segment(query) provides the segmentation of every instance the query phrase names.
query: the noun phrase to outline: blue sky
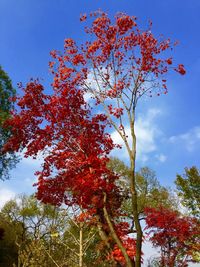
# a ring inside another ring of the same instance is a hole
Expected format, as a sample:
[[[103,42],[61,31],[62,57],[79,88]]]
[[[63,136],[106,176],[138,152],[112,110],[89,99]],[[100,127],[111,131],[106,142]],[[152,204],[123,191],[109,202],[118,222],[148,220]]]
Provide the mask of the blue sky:
[[[15,87],[18,81],[26,82],[32,77],[39,77],[43,79],[44,84],[48,84],[52,78],[48,71],[49,52],[53,49],[62,49],[64,38],[71,37],[81,42],[85,40],[82,26],[79,21],[80,13],[88,13],[99,8],[109,13],[111,16],[120,11],[137,16],[141,27],[145,28],[150,18],[153,22],[153,32],[157,35],[161,34],[174,40],[179,40],[180,44],[176,48],[173,55],[177,63],[183,63],[188,71],[185,76],[169,75],[169,95],[140,102],[137,121],[138,135],[138,168],[145,165],[152,167],[157,173],[159,180],[165,185],[172,186],[177,172],[182,174],[184,167],[194,165],[199,166],[200,132],[199,90],[200,78],[200,56],[199,49],[200,37],[199,30],[200,22],[199,18],[200,6],[200,0],[175,0],[162,1],[156,0],[148,1],[142,0],[138,1],[126,0],[105,1],[51,0],[20,0],[16,1],[10,0],[0,0],[0,30],[1,34],[0,51],[0,63],[11,78]],[[3,189],[18,193],[32,191],[33,171],[37,169],[38,163],[27,159],[22,161],[12,173],[12,179],[0,184]]]
[[[26,82],[32,77],[41,77],[46,85],[51,81],[51,76],[48,71],[49,52],[54,49],[62,49],[64,38],[70,37],[81,42],[85,40],[82,26],[79,21],[80,13],[88,13],[100,8],[112,16],[119,10],[138,17],[139,24],[144,29],[150,18],[153,22],[153,32],[157,35],[161,34],[174,40],[179,40],[180,44],[176,48],[173,54],[176,62],[184,64],[187,71],[185,76],[173,74],[168,77],[169,91],[168,95],[141,102],[139,106],[136,125],[138,137],[138,155],[137,164],[138,168],[145,165],[155,170],[160,181],[163,185],[172,186],[177,173],[183,173],[184,167],[195,165],[200,167],[199,155],[200,147],[200,111],[199,107],[200,97],[200,31],[200,0],[194,0],[162,0],[98,0],[17,0],[0,0],[0,63],[12,80],[15,87],[18,82]],[[39,163],[29,159],[24,159],[12,173],[12,180],[0,182],[0,205],[15,194],[25,192],[29,193],[33,191],[32,184],[34,180],[34,172],[38,167]],[[126,161],[126,156],[121,152],[122,157]]]
[[[51,76],[48,71],[49,52],[54,49],[62,49],[64,38],[70,37],[81,42],[85,40],[82,26],[79,21],[80,13],[88,13],[99,8],[107,12],[112,16],[119,10],[138,17],[139,24],[144,29],[150,18],[153,22],[153,32],[157,35],[161,34],[174,40],[179,40],[180,44],[176,48],[173,54],[176,62],[185,64],[187,75],[181,76],[175,74],[168,77],[169,83],[169,95],[140,102],[137,120],[138,138],[138,168],[145,165],[152,167],[157,173],[162,184],[172,186],[177,172],[182,174],[184,167],[194,165],[200,166],[199,160],[200,138],[200,118],[199,103],[200,95],[199,91],[200,77],[200,56],[199,49],[200,37],[199,30],[200,22],[199,18],[200,6],[200,0],[170,0],[166,1],[154,0],[142,0],[138,1],[126,0],[95,1],[73,0],[36,0],[32,1],[22,0],[0,0],[0,31],[1,35],[0,50],[0,63],[11,78],[15,87],[18,81],[26,82],[32,77],[41,77],[46,85],[51,81]],[[12,179],[1,184],[2,190],[19,193],[32,191],[33,171],[37,169],[38,163],[27,159],[22,161],[12,173]]]
[[[168,77],[169,95],[140,102],[137,120],[138,138],[138,168],[145,165],[149,166],[155,170],[160,180],[164,185],[172,186],[177,172],[182,174],[184,167],[194,165],[199,166],[200,132],[199,90],[200,78],[200,56],[199,49],[200,37],[199,30],[200,22],[199,18],[200,6],[200,0],[170,0],[166,1],[152,0],[142,0],[138,1],[126,0],[105,1],[57,0],[36,0],[32,1],[22,0],[15,1],[11,0],[0,0],[0,30],[1,34],[0,51],[0,63],[11,78],[15,87],[18,81],[26,82],[32,77],[43,78],[44,84],[48,85],[52,78],[48,71],[49,52],[54,49],[62,49],[64,38],[70,37],[81,42],[85,40],[82,26],[79,21],[80,13],[88,13],[99,8],[109,13],[111,16],[120,11],[137,16],[141,27],[145,28],[150,18],[153,22],[153,32],[157,35],[162,34],[180,42],[173,53],[174,58],[177,63],[183,63],[187,71],[186,76],[180,76],[175,74]],[[39,163],[27,159],[22,161],[12,173],[12,179],[0,184],[3,189],[18,193],[25,192],[31,192],[32,186],[33,173]]]

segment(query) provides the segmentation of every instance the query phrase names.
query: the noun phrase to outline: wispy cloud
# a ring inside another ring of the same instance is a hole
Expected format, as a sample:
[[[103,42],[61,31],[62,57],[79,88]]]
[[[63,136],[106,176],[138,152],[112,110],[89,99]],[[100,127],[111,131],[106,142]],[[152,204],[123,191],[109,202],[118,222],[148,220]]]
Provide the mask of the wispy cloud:
[[[163,163],[167,160],[167,156],[161,153],[162,154],[159,154],[155,155],[155,157],[159,162]]]
[[[188,152],[192,152],[200,146],[200,126],[198,126],[189,130],[189,131],[182,134],[177,135],[173,136],[170,137],[169,140],[170,143],[180,145],[184,147]]]
[[[157,150],[156,140],[158,136],[162,134],[160,129],[158,127],[155,122],[155,119],[163,113],[158,109],[149,109],[146,114],[139,114],[135,124],[135,128],[137,140],[137,160],[138,160],[144,163],[144,162],[148,161],[148,155],[152,152]],[[115,143],[119,144],[123,146],[122,149],[114,152],[116,156],[120,153],[120,157],[123,157],[125,160],[128,156],[126,149],[121,138],[118,133],[115,130],[111,135],[111,136]],[[131,143],[131,133],[130,126],[128,125],[126,126],[125,127],[125,131],[128,137],[128,141],[130,145]],[[163,156],[160,161],[164,160]]]
[[[16,194],[15,193],[15,192],[5,187],[2,187],[0,190],[0,209],[3,207],[6,202],[14,198]]]

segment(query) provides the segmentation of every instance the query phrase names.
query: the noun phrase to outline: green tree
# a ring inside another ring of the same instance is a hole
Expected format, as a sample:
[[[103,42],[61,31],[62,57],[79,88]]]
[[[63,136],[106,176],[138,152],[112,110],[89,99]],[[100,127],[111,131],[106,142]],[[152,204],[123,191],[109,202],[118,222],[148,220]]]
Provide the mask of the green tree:
[[[97,259],[101,256],[99,251],[96,246],[101,241],[98,235],[97,230],[97,226],[91,225],[87,219],[87,214],[85,218],[84,212],[79,214],[81,215],[76,214],[72,213],[73,214],[69,214],[66,224],[69,226],[65,230],[64,235],[56,241],[65,247],[65,253],[68,254],[68,262],[70,266],[75,267],[79,266],[81,267],[92,266],[96,266]]]
[[[0,214],[2,219],[2,224],[0,224],[0,228],[5,231],[5,238],[1,241],[0,239],[0,254],[5,255],[1,261],[4,264],[1,266],[12,266],[13,262],[17,267],[39,266],[43,267],[66,266],[96,266],[95,262],[102,256],[97,246],[102,242],[97,232],[97,227],[89,225],[89,222],[77,207],[73,209],[68,210],[61,207],[57,207],[42,203],[35,198],[34,195],[29,196],[23,195],[15,199],[7,202],[2,209]],[[10,255],[8,260],[6,255]],[[9,259],[9,264],[5,264]],[[106,266],[100,264],[97,266]]]
[[[64,216],[60,208],[49,205],[44,204],[39,202],[33,195],[29,196],[23,195],[24,196],[19,196],[17,200],[11,200],[7,202],[4,206],[1,211],[1,215],[3,219],[7,225],[16,225],[20,226],[20,231],[15,227],[12,229],[14,238],[14,245],[16,249],[18,257],[17,259],[18,263],[17,267],[18,266],[31,266],[52,267],[56,266],[54,263],[54,258],[60,258],[56,254],[60,254],[60,250],[54,241],[51,236],[55,233],[60,233],[65,230],[66,226],[65,214]],[[13,263],[16,263],[16,259],[12,257],[13,259]],[[47,263],[45,264],[41,265],[41,260],[42,261]],[[41,259],[38,262],[38,256]],[[63,253],[61,253],[62,257],[63,259]],[[43,257],[39,256],[40,253]]]
[[[138,194],[138,213],[141,219],[145,207],[158,207],[161,205],[167,208],[172,208],[177,209],[178,204],[176,199],[168,188],[161,186],[158,180],[154,171],[148,167],[144,167],[140,169],[140,170],[136,172],[136,186]],[[108,166],[112,170],[120,176],[120,178],[118,182],[121,187],[126,199],[123,204],[126,211],[131,215],[131,204],[129,196],[130,192],[129,191],[130,185],[129,187],[130,181],[131,169],[122,161],[115,157],[110,159]]]
[[[16,243],[17,237],[17,236],[22,235],[22,225],[16,222],[11,222],[5,219],[3,215],[0,212],[0,228],[3,229],[4,232],[2,237],[0,240],[0,266],[3,267],[11,267],[13,263],[17,264],[18,256],[18,247]]]
[[[151,169],[147,167],[142,167],[136,174],[136,181],[138,189],[139,195],[138,201],[139,211],[142,215],[144,210],[147,207],[157,207],[162,205],[163,206],[167,208],[177,208],[177,202],[170,189],[165,187],[160,184],[156,176],[155,172]]]
[[[13,108],[13,102],[12,97],[14,97],[16,92],[12,85],[10,78],[8,76],[1,66],[0,67],[0,180],[4,180],[9,178],[9,170],[13,168],[16,164],[18,160],[16,156],[12,151],[5,153],[2,152],[2,148],[8,139],[11,135],[12,134],[11,129],[2,127],[5,120],[6,119],[10,116],[10,112]]]
[[[185,173],[182,175],[177,175],[175,182],[178,192],[178,196],[180,197],[182,205],[189,209],[192,215],[196,216],[196,217],[200,218],[200,170],[196,167],[194,166],[190,168],[185,168]]]
[[[42,203],[37,200],[34,195],[29,196],[25,195],[21,195],[23,196],[19,196],[17,200],[11,200],[6,203],[2,209],[1,213],[7,221],[12,222],[17,222],[22,224],[24,228],[24,236],[20,238],[22,242],[28,237],[34,240],[39,238],[43,238],[48,241],[50,237],[53,232],[58,232],[65,229],[64,227],[65,223],[63,217],[63,215],[60,208]]]

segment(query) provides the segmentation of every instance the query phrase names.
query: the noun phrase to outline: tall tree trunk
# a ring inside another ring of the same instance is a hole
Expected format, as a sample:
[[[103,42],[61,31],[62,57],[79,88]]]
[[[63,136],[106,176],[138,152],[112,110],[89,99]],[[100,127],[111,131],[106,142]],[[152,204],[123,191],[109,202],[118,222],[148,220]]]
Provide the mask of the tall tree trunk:
[[[134,222],[136,230],[136,250],[135,263],[135,267],[140,267],[141,265],[141,259],[142,241],[142,236],[143,236],[141,227],[138,214],[137,203],[137,193],[135,188],[135,184],[133,183],[131,184],[132,202],[133,212]],[[131,179],[135,179],[134,177]]]
[[[136,230],[136,250],[135,263],[135,267],[140,267],[141,265],[141,261],[142,239],[143,235],[142,230],[140,223],[138,211],[138,199],[136,185],[135,165],[136,159],[136,144],[135,125],[135,113],[133,110],[131,125],[132,147],[131,155],[128,156],[130,156],[131,170],[131,177],[130,184],[131,190],[132,206],[132,210],[134,223]]]
[[[79,238],[79,267],[83,267],[83,227],[82,223],[80,223]]]
[[[117,235],[114,228],[109,215],[106,208],[106,194],[104,194],[104,207],[103,209],[105,218],[109,228],[111,235],[113,239],[114,240],[121,251],[124,257],[126,262],[126,266],[129,267],[135,267],[134,259],[133,261],[132,261],[127,253],[127,252],[122,243],[120,239]]]

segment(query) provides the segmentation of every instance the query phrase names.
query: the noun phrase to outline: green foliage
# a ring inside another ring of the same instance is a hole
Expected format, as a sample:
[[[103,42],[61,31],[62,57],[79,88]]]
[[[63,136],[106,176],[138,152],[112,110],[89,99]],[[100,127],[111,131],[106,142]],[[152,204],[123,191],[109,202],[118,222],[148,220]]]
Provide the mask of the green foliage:
[[[9,170],[13,168],[19,160],[13,152],[11,151],[5,154],[6,153],[1,152],[1,149],[11,135],[11,129],[6,128],[6,129],[2,127],[3,124],[6,119],[10,116],[10,112],[13,108],[13,102],[12,97],[14,97],[16,92],[12,85],[11,81],[7,74],[4,71],[0,65],[0,180],[4,180],[9,178]]]
[[[10,78],[8,76],[4,71],[0,65],[0,120],[1,122],[6,119],[9,114],[10,110],[13,108],[13,102],[10,98],[15,96],[15,90],[12,85]]]
[[[159,182],[156,177],[156,175],[154,171],[147,167],[142,167],[136,174],[136,183],[138,191],[139,196],[138,201],[139,212],[142,213],[145,207],[157,207],[161,205],[165,207],[172,207],[173,204],[174,206],[176,202],[172,194],[168,188],[161,186]]]
[[[63,266],[77,267],[79,262],[80,236],[80,230],[82,230],[83,264],[83,266],[96,266],[97,260],[101,257],[103,252],[101,250],[98,246],[101,242],[97,232],[97,229],[92,227],[86,222],[77,220],[80,213],[80,209],[76,212],[53,206],[44,204],[40,202],[33,196],[26,196],[24,195],[17,198],[17,200],[11,200],[6,203],[2,209],[0,214],[5,224],[0,224],[0,228],[5,228],[6,238],[0,241],[0,256],[2,254],[9,255],[9,264],[3,264],[2,267],[7,266],[12,266],[13,262],[17,266],[24,267],[29,266],[40,267],[48,267]],[[98,266],[108,266],[98,262]],[[1,262],[8,262],[3,258]],[[3,226],[5,225],[9,228],[8,230]],[[4,252],[6,248],[6,254]]]
[[[16,200],[11,200],[7,202],[4,206],[1,211],[2,215],[9,221],[15,221],[24,224],[25,230],[29,237],[34,239],[42,237],[49,238],[52,230],[57,230],[64,229],[64,224],[63,217],[59,209],[59,208],[50,205],[46,205],[40,202],[36,199],[34,195],[29,196],[23,195]]]
[[[46,250],[44,246],[42,241],[38,240],[34,240],[25,245],[21,250],[20,248],[18,255],[19,253],[18,260],[18,266],[20,262],[20,267],[49,267],[48,262],[48,257],[47,253],[45,253]]]
[[[181,176],[182,175],[177,175],[175,183],[177,187],[178,192],[178,196],[181,198],[181,202],[183,206],[187,207],[191,213],[193,215],[200,218],[200,170],[199,170],[194,166],[190,168],[185,168],[185,173]]]
[[[60,248],[56,247],[51,237],[51,233],[64,231],[66,222],[60,210],[56,207],[40,203],[34,196],[28,196],[22,195],[16,200],[11,200],[7,202],[4,206],[1,211],[1,215],[6,225],[11,226],[12,231],[5,231],[6,235],[7,234],[11,233],[11,242],[15,249],[15,256],[11,253],[9,254],[11,258],[10,263],[20,264],[22,265],[16,265],[22,267],[29,266],[40,267],[54,267],[55,265],[52,260],[51,255],[52,254],[60,253]],[[0,241],[3,245],[3,247],[7,247],[10,248],[10,243],[9,238],[4,238],[2,242]],[[13,266],[12,265],[2,265],[5,266]]]
[[[158,180],[154,171],[147,167],[142,167],[136,174],[136,186],[138,194],[138,211],[141,216],[146,206],[147,207],[158,207],[161,205],[164,207],[169,208],[173,206],[173,208],[177,208],[177,202],[175,198],[168,188],[161,186]],[[129,182],[131,169],[123,162],[117,158],[111,158],[109,162],[108,167],[120,176],[119,182],[125,195],[125,199],[123,205],[123,209],[127,211],[131,216],[131,202],[130,198],[126,197],[129,196],[130,192],[128,192],[129,188]]]
[[[83,266],[95,266],[96,264],[97,259],[101,256],[99,251],[98,246],[101,241],[97,233],[97,231],[96,227],[90,225],[86,222],[82,221],[78,221],[71,218],[68,218],[68,227],[65,232],[63,238],[61,242],[65,247],[69,256],[68,258],[71,262],[70,266],[74,266],[74,267],[78,266],[79,261],[80,239],[80,234],[82,231],[82,243],[81,241],[83,256]]]
[[[15,222],[11,222],[7,220],[0,214],[0,228],[4,229],[4,233],[3,237],[0,241],[0,266],[3,267],[11,267],[13,263],[17,263],[18,255],[18,247],[16,243],[17,237],[19,234],[21,237],[23,231],[22,226],[21,224]]]
[[[119,180],[124,183],[129,183],[130,173],[131,171],[129,167],[122,161],[116,157],[111,157],[109,163],[108,161],[108,165],[109,169],[113,170],[115,173],[119,175],[121,179]]]

